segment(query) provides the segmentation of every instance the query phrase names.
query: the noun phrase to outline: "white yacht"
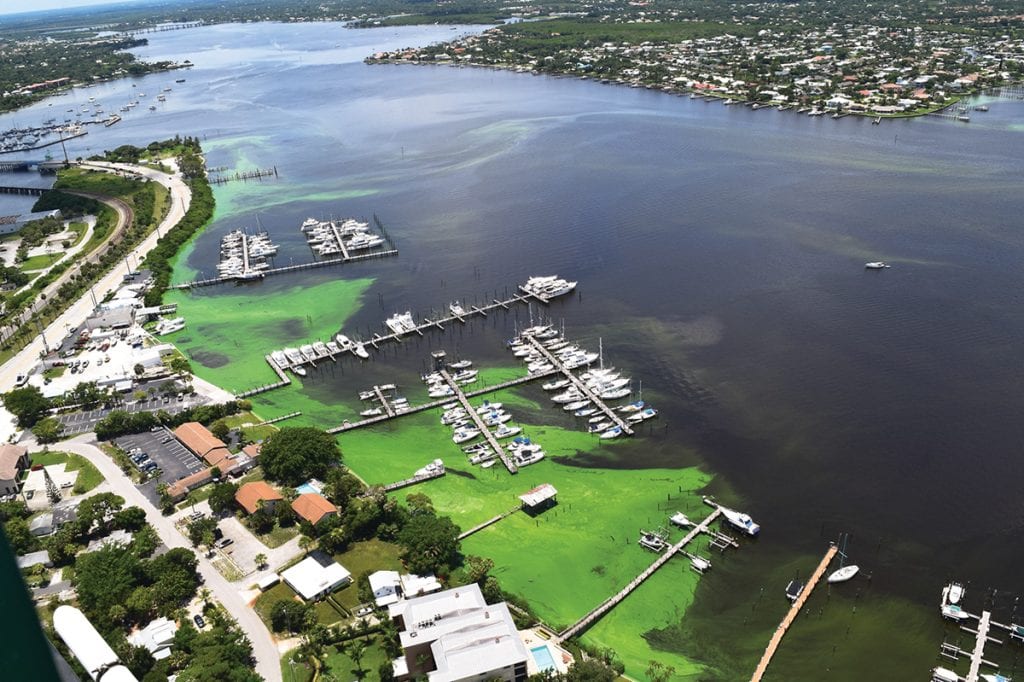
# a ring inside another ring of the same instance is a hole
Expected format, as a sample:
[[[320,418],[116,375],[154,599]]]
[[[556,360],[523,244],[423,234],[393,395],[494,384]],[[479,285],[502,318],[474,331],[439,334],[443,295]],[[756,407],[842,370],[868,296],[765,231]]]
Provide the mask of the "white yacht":
[[[282,350],[276,350],[271,352],[271,358],[276,365],[281,368],[285,367],[289,364],[285,355]]]
[[[736,528],[751,536],[758,535],[760,528],[758,524],[754,523],[749,515],[719,505],[719,508],[727,521]]]
[[[403,334],[408,333],[414,330],[416,326],[410,311],[406,311],[408,312],[396,314],[386,319],[385,323],[387,327],[397,334]]]
[[[449,309],[452,315],[459,317],[464,317],[467,313],[465,309],[461,305],[458,301],[454,301],[449,305]]]
[[[542,385],[542,389],[546,391],[553,391],[562,389],[570,385],[570,380],[566,379],[561,379],[543,384]]]
[[[311,361],[316,360],[316,354],[313,348],[312,344],[305,344],[300,346],[299,351],[304,356],[306,360]]]
[[[623,398],[628,396],[632,391],[628,388],[619,388],[599,393],[599,397],[603,400],[614,400]]]
[[[519,427],[510,427],[503,423],[498,429],[494,431],[492,435],[496,439],[502,439],[515,436],[521,433],[522,429]]]
[[[291,371],[298,376],[305,377],[307,374],[306,370],[300,366],[296,365],[291,367]]]
[[[339,347],[343,350],[349,350],[352,345],[351,340],[345,335],[339,333],[335,335],[335,339]]]
[[[185,320],[182,316],[168,320],[169,319],[161,319],[157,324],[154,330],[157,335],[167,335],[179,331],[185,327]]]
[[[691,526],[695,524],[683,513],[681,512],[677,512],[669,518],[671,523],[682,528],[686,528]]]
[[[859,571],[859,566],[851,564],[840,568],[829,575],[827,579],[827,582],[832,584],[845,582],[853,578]]]
[[[318,356],[323,356],[328,354],[328,350],[326,344],[320,341],[317,341],[312,344],[314,350]]]
[[[634,412],[627,417],[627,421],[631,423],[637,423],[656,417],[658,413],[654,408],[647,408],[639,412]]]
[[[468,369],[472,367],[472,361],[465,359],[450,364],[448,365],[449,369],[460,370]]]
[[[526,446],[516,451],[513,455],[513,462],[519,467],[528,466],[542,460],[545,455],[544,451],[538,445]]]
[[[614,426],[614,427],[603,432],[601,434],[599,437],[601,439],[612,439],[620,436],[623,432],[621,426]]]
[[[570,412],[574,412],[577,410],[583,409],[591,405],[591,401],[588,399],[582,399],[570,403],[563,406],[563,410]]]
[[[455,431],[452,438],[454,443],[459,444],[473,439],[480,435],[479,429],[460,429]]]
[[[369,359],[369,354],[366,350],[363,343],[360,342],[355,344],[353,351],[358,358],[364,359]]]
[[[366,417],[372,417],[381,415],[383,413],[383,409],[379,407],[375,408],[372,408],[361,411],[359,415]]]
[[[296,365],[301,364],[305,361],[298,349],[294,348],[284,348],[283,351],[288,360],[292,365]]]
[[[443,461],[440,459],[436,459],[427,465],[419,469],[415,472],[414,476],[418,477],[423,476],[435,476],[444,473],[445,469]]]
[[[889,268],[890,266],[884,262],[880,261],[870,262],[865,263],[865,269],[878,270]]]

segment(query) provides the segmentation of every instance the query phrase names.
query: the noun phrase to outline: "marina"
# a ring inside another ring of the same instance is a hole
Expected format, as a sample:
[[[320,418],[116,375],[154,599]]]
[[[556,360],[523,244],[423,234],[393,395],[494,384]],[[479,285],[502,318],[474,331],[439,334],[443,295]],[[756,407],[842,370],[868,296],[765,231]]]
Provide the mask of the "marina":
[[[945,641],[941,644],[940,655],[955,662],[966,656],[968,663],[967,673],[963,676],[951,669],[940,666],[933,669],[931,679],[935,682],[1010,682],[1010,678],[999,674],[983,673],[982,666],[998,671],[1000,667],[997,663],[985,658],[986,646],[990,644],[1002,646],[1005,642],[991,635],[994,628],[1006,632],[1011,642],[1024,644],[1024,625],[1014,624],[1006,625],[993,620],[991,611],[987,609],[982,610],[980,615],[966,611],[961,604],[966,590],[960,583],[953,582],[943,588],[940,605],[940,613],[945,619],[957,623],[960,630],[972,636],[974,640],[972,648],[964,649],[960,645]],[[976,626],[972,627],[966,623],[977,621]]]
[[[264,231],[250,236],[243,230],[233,230],[221,239],[220,261],[217,266],[220,280],[229,280],[248,281],[264,277],[266,271],[272,269],[270,260],[277,252],[278,248]]]

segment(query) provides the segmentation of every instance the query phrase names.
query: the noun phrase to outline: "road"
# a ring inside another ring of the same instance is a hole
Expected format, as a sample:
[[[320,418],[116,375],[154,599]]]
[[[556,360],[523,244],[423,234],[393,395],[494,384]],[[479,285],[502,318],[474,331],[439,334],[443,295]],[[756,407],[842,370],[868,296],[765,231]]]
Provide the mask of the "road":
[[[156,230],[148,236],[120,262],[101,278],[93,287],[97,298],[102,298],[107,292],[118,289],[129,269],[128,260],[133,259],[138,262],[155,247],[160,236],[176,225],[184,216],[191,201],[191,190],[179,176],[171,175],[147,167],[101,162],[85,162],[83,166],[99,169],[132,173],[160,183],[170,191],[170,204],[167,214]],[[17,374],[27,374],[35,366],[44,350],[43,340],[37,336],[28,346],[0,367],[0,393],[12,390]],[[90,295],[87,291],[82,297],[71,305],[43,331],[48,342],[54,344],[63,338],[68,328],[75,328],[82,324],[93,310],[93,306]],[[11,416],[5,409],[0,415],[0,441],[6,441],[15,430]]]
[[[282,682],[278,649],[272,637],[259,617],[232,584],[227,581],[206,558],[197,554],[198,569],[205,581],[205,585],[223,606],[236,620],[252,644],[256,665],[256,672],[268,682]],[[155,529],[162,542],[170,548],[180,547],[193,550],[189,542],[174,526],[171,518],[163,516],[111,459],[97,447],[93,434],[88,434],[60,443],[61,450],[81,455],[93,464],[105,478],[112,491],[125,499],[127,505],[136,505],[145,511],[147,520]]]

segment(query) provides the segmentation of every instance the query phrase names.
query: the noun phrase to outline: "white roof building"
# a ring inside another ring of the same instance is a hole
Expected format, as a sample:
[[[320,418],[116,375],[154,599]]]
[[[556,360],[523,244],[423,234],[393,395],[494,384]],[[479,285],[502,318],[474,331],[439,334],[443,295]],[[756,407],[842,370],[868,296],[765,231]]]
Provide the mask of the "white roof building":
[[[368,576],[369,583],[374,595],[375,601],[377,606],[387,606],[395,603],[400,600],[399,590],[400,582],[400,577],[398,571],[389,571],[384,570],[374,572]]]
[[[443,589],[443,586],[434,575],[426,575],[422,576],[413,574],[405,574],[400,577],[402,594],[406,599],[433,593]]]
[[[506,604],[502,603],[487,605],[477,584],[464,586],[402,601],[388,607],[390,615],[400,622],[400,640],[406,655],[393,662],[393,670],[399,677],[425,674],[430,682],[455,682],[497,679],[511,681],[526,679],[528,655]],[[432,662],[423,665],[423,655],[428,655]]]
[[[158,618],[150,623],[144,628],[132,634],[128,639],[131,644],[144,647],[153,655],[154,659],[159,660],[169,657],[171,653],[170,648],[178,628],[174,622],[166,618]]]
[[[297,564],[281,573],[281,578],[306,601],[315,600],[329,593],[338,587],[351,581],[351,575],[349,571],[326,555],[315,553],[307,557]]]

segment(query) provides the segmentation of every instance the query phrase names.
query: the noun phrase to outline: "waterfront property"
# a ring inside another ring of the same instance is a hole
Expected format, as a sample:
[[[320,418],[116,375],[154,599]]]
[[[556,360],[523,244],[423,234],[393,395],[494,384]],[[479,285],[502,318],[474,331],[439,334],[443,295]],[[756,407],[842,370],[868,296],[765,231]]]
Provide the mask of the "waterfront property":
[[[320,494],[316,493],[305,493],[298,496],[291,504],[292,508],[299,517],[304,520],[315,526],[326,518],[338,515],[338,509],[333,504]]]
[[[277,506],[284,498],[280,493],[264,481],[252,481],[241,485],[236,492],[235,497],[236,502],[249,514],[255,513],[258,509],[262,508],[272,513],[276,510]]]
[[[393,661],[393,670],[397,680],[410,680],[424,675],[431,682],[458,682],[464,680],[502,680],[510,682],[522,682],[526,679],[528,654],[518,633],[506,603],[487,604],[477,584],[463,586],[399,602],[389,606],[389,614],[398,626],[403,655]]]

